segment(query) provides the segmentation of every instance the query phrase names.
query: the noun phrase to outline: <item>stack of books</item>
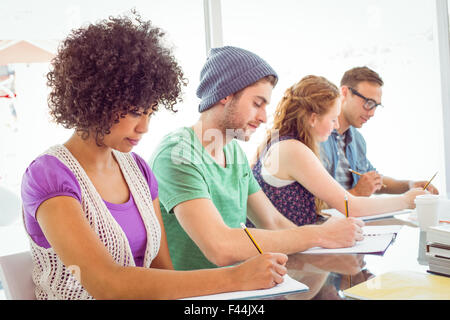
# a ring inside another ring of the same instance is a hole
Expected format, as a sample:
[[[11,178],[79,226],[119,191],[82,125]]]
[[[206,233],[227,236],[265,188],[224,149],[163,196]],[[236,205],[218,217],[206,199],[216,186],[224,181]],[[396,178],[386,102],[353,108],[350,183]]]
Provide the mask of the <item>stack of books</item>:
[[[426,253],[428,258],[429,264],[429,271],[435,273],[442,275],[450,276],[450,224],[445,225],[441,225],[429,228],[427,232],[427,242]]]

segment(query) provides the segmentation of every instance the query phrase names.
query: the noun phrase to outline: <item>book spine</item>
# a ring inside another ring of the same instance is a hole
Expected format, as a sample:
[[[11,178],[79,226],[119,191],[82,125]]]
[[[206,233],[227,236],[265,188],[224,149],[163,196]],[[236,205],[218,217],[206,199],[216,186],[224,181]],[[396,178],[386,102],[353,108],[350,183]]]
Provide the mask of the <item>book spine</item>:
[[[437,256],[429,256],[428,259],[430,267],[432,265],[438,265],[449,269],[450,271],[450,258],[448,258]]]
[[[428,232],[427,235],[427,243],[438,243],[446,246],[450,246],[450,237],[438,234],[432,232]]]
[[[450,276],[450,269],[448,268],[443,267],[436,265],[431,265],[430,263],[429,269],[431,272],[443,275]]]
[[[429,256],[437,256],[450,259],[450,249],[446,249],[441,247],[442,246],[436,246],[432,244],[428,244],[426,247],[426,254]]]

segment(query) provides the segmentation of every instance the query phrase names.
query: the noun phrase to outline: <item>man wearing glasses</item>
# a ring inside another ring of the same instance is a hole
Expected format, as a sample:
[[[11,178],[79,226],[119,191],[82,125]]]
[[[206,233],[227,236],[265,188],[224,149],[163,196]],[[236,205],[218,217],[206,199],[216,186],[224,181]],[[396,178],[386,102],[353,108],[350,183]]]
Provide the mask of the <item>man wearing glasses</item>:
[[[382,107],[381,102],[383,81],[377,73],[366,67],[357,67],[346,71],[341,80],[341,112],[338,119],[340,127],[332,133],[327,141],[321,144],[321,159],[328,172],[345,188],[355,196],[369,196],[376,192],[380,193],[401,194],[412,188],[423,188],[428,181],[420,181],[400,180],[380,175],[366,157],[366,144],[364,138],[357,129],[361,128],[368,120],[374,116],[376,109]],[[431,183],[426,189],[432,193],[438,194],[438,190]]]

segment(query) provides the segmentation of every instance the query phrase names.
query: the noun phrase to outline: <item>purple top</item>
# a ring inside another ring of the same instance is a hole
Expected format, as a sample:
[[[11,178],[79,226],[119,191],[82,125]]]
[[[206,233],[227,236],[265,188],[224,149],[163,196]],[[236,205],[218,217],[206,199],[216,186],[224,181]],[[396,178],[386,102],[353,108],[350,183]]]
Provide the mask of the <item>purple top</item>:
[[[36,219],[35,215],[38,208],[44,201],[57,196],[69,196],[74,198],[81,203],[81,188],[74,174],[60,160],[53,156],[49,155],[42,155],[33,161],[27,169],[23,177],[21,189],[21,193],[23,205],[25,226],[28,233],[36,244],[42,247],[47,248],[51,247],[41,229]],[[126,203],[120,204],[115,204],[104,201],[104,202],[114,218],[122,228],[129,242],[136,266],[143,266],[143,261],[147,242],[146,231],[138,209],[130,191],[130,198]],[[156,178],[146,162],[141,157],[134,153],[132,155],[145,178],[148,183],[152,199],[153,200],[158,197],[158,186]]]

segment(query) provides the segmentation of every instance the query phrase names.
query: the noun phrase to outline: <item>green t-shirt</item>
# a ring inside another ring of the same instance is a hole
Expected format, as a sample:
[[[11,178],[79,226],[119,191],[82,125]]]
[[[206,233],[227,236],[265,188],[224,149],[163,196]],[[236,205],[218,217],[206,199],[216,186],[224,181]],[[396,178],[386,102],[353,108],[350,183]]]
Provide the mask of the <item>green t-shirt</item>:
[[[240,228],[240,223],[245,223],[247,214],[247,197],[261,189],[253,175],[244,152],[235,139],[224,147],[226,167],[221,167],[203,147],[192,129],[184,127],[165,136],[150,160],[150,166],[158,182],[159,196],[161,211],[166,232],[171,259],[176,270],[188,270],[217,267],[208,260],[180,225],[172,209],[180,203],[193,199],[206,198],[211,200],[221,215],[226,225],[232,228]]]

